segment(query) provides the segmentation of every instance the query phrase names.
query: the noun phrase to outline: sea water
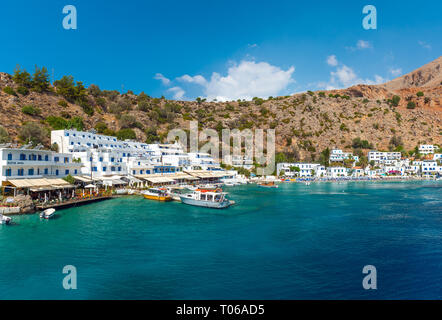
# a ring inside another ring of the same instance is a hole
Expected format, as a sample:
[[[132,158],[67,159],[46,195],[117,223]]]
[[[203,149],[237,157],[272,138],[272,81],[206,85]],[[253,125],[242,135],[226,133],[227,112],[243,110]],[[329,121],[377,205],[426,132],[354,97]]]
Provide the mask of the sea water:
[[[252,185],[227,188],[230,197],[237,205],[221,210],[194,207],[175,202],[161,203],[134,196],[115,199],[59,211],[53,220],[41,220],[38,215],[14,216],[12,226],[0,226],[0,299],[413,299],[442,299],[442,182],[346,182],[342,183],[282,184],[278,189],[262,188]],[[77,290],[66,290],[63,286],[63,268],[68,265],[75,266],[77,273]],[[376,267],[377,290],[365,290],[362,284],[365,275],[361,272],[366,264]]]

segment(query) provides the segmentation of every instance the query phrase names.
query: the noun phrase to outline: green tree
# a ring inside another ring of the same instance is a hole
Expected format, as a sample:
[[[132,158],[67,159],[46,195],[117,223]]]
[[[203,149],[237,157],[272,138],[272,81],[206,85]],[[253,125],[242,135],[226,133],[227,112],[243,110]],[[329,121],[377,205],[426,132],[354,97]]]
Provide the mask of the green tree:
[[[401,99],[399,96],[395,95],[394,95],[391,101],[392,106],[397,107]]]
[[[47,67],[38,68],[38,66],[35,66],[35,70],[33,76],[32,85],[32,89],[37,92],[41,93],[49,90],[50,83],[49,78],[49,74],[46,68]]]
[[[328,147],[320,153],[319,161],[321,165],[326,166],[328,166],[329,162],[330,155],[330,151]]]
[[[76,93],[73,76],[69,75],[70,76],[64,76],[59,80],[57,80],[53,83],[56,87],[56,92],[67,100],[71,102],[74,102],[76,98]]]
[[[19,65],[17,65],[14,71],[14,73],[12,79],[15,83],[21,86],[26,88],[30,88],[32,85],[32,80],[31,76],[25,69],[21,70]]]

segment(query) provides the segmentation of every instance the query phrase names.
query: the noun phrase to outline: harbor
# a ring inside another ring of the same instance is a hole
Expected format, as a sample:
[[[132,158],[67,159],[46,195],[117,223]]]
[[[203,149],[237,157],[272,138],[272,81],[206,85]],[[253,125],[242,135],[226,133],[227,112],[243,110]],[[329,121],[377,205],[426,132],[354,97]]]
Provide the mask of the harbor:
[[[279,183],[279,189],[262,188],[252,184],[223,188],[237,204],[225,210],[219,210],[185,205],[175,201],[165,202],[144,199],[140,196],[126,196],[57,211],[53,219],[43,220],[36,214],[13,216],[13,226],[0,226],[0,269],[0,292],[3,299],[185,299],[294,299],[298,298],[321,299],[428,299],[440,297],[438,284],[440,280],[439,266],[442,253],[434,241],[440,238],[441,181],[347,181],[342,183],[330,182],[305,184],[301,183]],[[361,289],[361,270],[365,264],[374,264],[381,271],[382,290],[369,292]],[[60,286],[62,266],[75,265],[79,274],[78,290],[65,290]],[[426,267],[425,273],[404,272],[410,265],[414,268]]]

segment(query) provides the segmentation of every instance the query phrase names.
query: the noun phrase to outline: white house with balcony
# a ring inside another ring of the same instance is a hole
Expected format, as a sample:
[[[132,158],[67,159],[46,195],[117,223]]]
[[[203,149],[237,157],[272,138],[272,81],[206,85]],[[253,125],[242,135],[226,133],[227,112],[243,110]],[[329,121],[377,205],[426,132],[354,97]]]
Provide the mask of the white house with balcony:
[[[368,152],[368,160],[369,162],[373,161],[377,164],[392,164],[396,161],[402,160],[401,159],[401,152],[385,152],[377,151],[373,150]]]
[[[24,179],[47,178],[62,178],[71,175],[79,174],[81,170],[82,164],[73,160],[72,154],[66,153],[56,153],[52,151],[33,149],[7,148],[0,148],[0,165],[1,169],[0,176],[0,180],[4,181],[12,179]]]
[[[191,170],[197,170],[218,171],[222,170],[218,161],[213,158],[210,154],[197,152],[198,153],[188,153],[188,154],[190,161]]]
[[[234,167],[239,167],[244,168],[249,170],[253,168],[253,160],[251,157],[244,155],[226,155],[223,160],[224,163],[230,165]]]
[[[330,153],[329,161],[330,163],[335,162],[342,162],[349,159],[354,161],[353,164],[353,165],[359,161],[359,157],[358,156],[354,156],[353,154],[348,152],[344,152],[340,149],[332,149]]]
[[[347,177],[348,173],[348,172],[347,168],[343,167],[328,167],[326,170],[326,175],[328,178],[332,178]]]
[[[438,146],[436,145],[422,144],[424,145],[419,145],[419,147],[418,149],[420,154],[433,154],[438,148]]]
[[[426,160],[422,161],[421,169],[422,175],[427,175],[425,176],[432,175],[441,175],[442,173],[442,166],[439,166],[437,162],[438,161],[430,160]]]

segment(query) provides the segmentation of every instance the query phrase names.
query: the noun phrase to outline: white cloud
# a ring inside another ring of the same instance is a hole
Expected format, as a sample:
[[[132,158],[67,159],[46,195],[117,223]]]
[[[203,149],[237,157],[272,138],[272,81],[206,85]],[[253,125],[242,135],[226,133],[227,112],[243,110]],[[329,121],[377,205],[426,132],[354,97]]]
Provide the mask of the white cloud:
[[[195,83],[200,85],[203,86],[207,85],[207,81],[203,76],[199,75],[193,76],[193,77],[186,74],[182,76],[177,78],[177,80],[184,82],[191,83]]]
[[[374,75],[374,79],[365,79],[358,77],[355,71],[351,68],[343,64],[338,67],[336,62],[336,70],[330,73],[330,80],[327,82],[319,82],[318,87],[323,89],[330,90],[345,88],[347,88],[357,84],[368,84],[370,85],[383,83],[389,80],[378,75]],[[334,57],[337,63],[337,60],[335,56]],[[331,56],[327,60],[327,61]]]
[[[154,79],[159,80],[161,81],[163,85],[169,85],[171,81],[163,75],[160,73],[156,73]]]
[[[433,47],[429,44],[423,41],[418,41],[418,44],[422,47],[426,49],[431,50],[432,48]]]
[[[345,48],[350,51],[362,50],[369,49],[373,47],[371,42],[364,40],[358,40],[355,47],[351,46]]]
[[[181,87],[177,86],[176,86],[166,90],[169,92],[173,93],[173,98],[179,100],[183,99],[185,92]]]
[[[396,77],[401,75],[402,73],[402,69],[400,68],[390,68],[389,73],[390,71],[390,74]]]
[[[363,49],[367,49],[372,47],[370,42],[369,41],[359,40],[358,40],[357,44],[357,48],[362,50]]]
[[[253,44],[248,44],[249,49],[250,48],[255,48],[259,46],[255,43]]]
[[[187,75],[177,78],[181,81],[191,83],[195,83],[203,87],[207,100],[228,101],[242,99],[249,100],[256,96],[266,98],[269,96],[275,96],[281,93],[282,90],[286,89],[289,84],[293,82],[292,75],[296,68],[292,67],[285,71],[278,67],[271,65],[266,62],[242,61],[238,64],[234,63],[228,68],[227,75],[223,76],[216,72],[212,73],[210,80],[206,80],[202,75],[192,76]]]
[[[337,60],[336,55],[331,55],[327,57],[327,64],[331,66],[336,66],[338,65],[338,61]]]

